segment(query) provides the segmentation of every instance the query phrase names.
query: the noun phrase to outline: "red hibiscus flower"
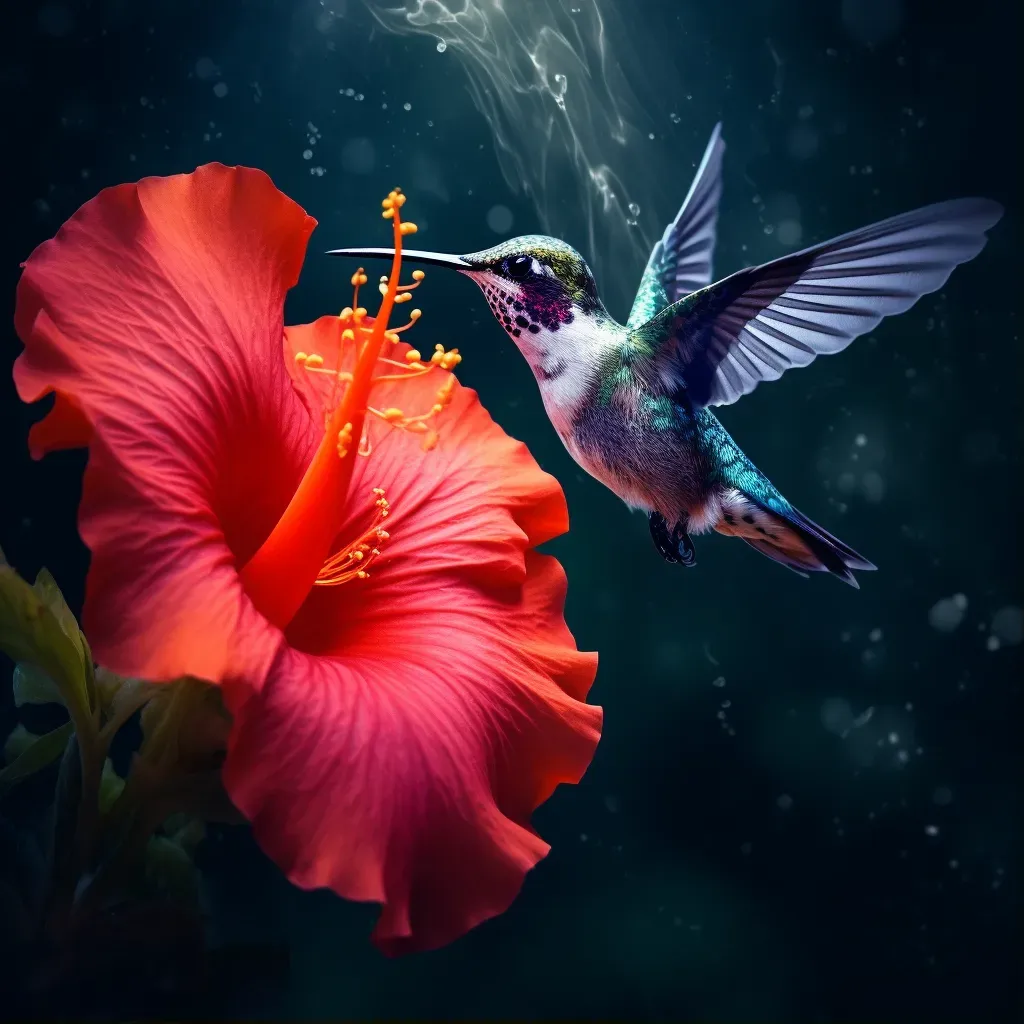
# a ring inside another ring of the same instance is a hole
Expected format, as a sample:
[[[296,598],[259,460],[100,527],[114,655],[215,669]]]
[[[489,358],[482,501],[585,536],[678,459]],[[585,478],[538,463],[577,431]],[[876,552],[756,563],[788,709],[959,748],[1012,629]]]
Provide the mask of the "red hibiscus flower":
[[[601,709],[585,703],[597,659],[577,651],[563,618],[565,577],[557,561],[532,549],[568,528],[562,490],[449,373],[459,357],[442,350],[426,361],[385,328],[393,307],[412,297],[396,256],[376,320],[357,307],[301,327],[283,328],[284,293],[296,282],[314,221],[257,170],[208,164],[193,173],[109,188],[85,205],[27,260],[17,293],[16,328],[26,347],[14,367],[18,393],[28,403],[55,391],[55,407],[29,436],[33,454],[89,445],[78,524],[92,555],[83,620],[99,661],[117,673],[156,680],[191,675],[220,685],[234,718],[224,770],[225,785],[263,847],[294,883],[384,905],[373,938],[386,953],[437,947],[509,907],[526,873],[549,849],[528,824],[531,812],[561,783],[579,781],[599,739]],[[383,204],[397,247],[414,226],[400,221],[403,196],[394,191]]]

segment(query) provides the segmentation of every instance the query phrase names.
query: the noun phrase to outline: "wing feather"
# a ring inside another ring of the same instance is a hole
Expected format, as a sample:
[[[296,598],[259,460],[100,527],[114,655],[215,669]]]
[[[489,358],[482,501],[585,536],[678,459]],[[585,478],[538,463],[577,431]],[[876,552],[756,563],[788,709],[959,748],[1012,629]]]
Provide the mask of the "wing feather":
[[[718,208],[722,191],[721,170],[725,148],[720,123],[715,126],[689,191],[674,221],[670,223],[652,251],[627,323],[631,327],[640,326],[671,303],[708,285],[712,279],[712,259],[716,236]]]
[[[942,288],[955,266],[974,258],[986,244],[986,232],[1002,217],[1002,206],[987,199],[969,198],[925,207],[841,236],[762,266],[746,269],[668,307],[639,331],[651,342],[657,337],[655,362],[662,379],[671,387],[685,387],[692,402],[698,405],[727,405],[753,390],[761,381],[778,379],[787,369],[809,365],[817,356],[839,352],[886,317],[907,310],[922,296]]]

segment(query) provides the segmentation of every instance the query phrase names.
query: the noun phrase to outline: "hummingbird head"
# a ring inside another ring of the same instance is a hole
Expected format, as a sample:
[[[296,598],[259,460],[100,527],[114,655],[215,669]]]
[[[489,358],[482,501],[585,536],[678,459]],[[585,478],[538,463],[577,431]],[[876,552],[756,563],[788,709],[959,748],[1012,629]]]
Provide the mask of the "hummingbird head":
[[[593,276],[582,255],[566,243],[548,236],[531,235],[514,238],[488,249],[461,257],[467,267],[460,269],[480,287],[496,319],[521,348],[531,346],[531,335],[539,342],[553,343],[552,336],[577,320],[604,312]]]
[[[594,368],[596,350],[610,334],[601,327],[615,325],[599,298],[593,274],[581,254],[563,241],[544,235],[519,236],[484,250],[460,256],[403,249],[403,260],[452,268],[473,279],[483,293],[496,319],[527,359],[545,394],[558,401],[571,402],[583,391]],[[333,249],[331,255],[392,258],[393,249]]]
[[[581,254],[563,241],[549,236],[531,235],[514,238],[488,249],[462,256],[403,249],[403,259],[413,263],[445,266],[458,271],[473,279],[484,293],[495,317],[515,340],[525,334],[554,333],[577,317],[604,312],[592,273]],[[391,258],[394,250],[387,248],[332,249],[331,255]]]

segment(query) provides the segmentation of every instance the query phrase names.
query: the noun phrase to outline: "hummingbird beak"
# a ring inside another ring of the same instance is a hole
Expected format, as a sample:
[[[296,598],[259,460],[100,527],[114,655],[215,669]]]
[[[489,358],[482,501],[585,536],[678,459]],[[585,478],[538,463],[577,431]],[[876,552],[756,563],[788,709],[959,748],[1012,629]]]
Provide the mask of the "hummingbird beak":
[[[460,256],[447,254],[415,250],[407,250],[403,248],[402,253],[403,260],[437,266],[447,267],[465,272],[473,269],[473,265]],[[394,255],[394,248],[371,247],[369,248],[345,248],[327,251],[326,255],[358,258],[370,258],[391,259]]]

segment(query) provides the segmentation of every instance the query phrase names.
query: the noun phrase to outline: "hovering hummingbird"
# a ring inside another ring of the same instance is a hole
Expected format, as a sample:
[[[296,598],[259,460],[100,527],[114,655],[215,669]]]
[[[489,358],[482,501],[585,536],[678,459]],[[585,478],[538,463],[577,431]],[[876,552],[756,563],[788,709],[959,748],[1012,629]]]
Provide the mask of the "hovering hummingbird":
[[[466,256],[403,250],[403,258],[455,269],[477,282],[495,316],[532,367],[548,417],[575,461],[632,507],[646,511],[654,544],[666,561],[691,566],[696,562],[692,535],[711,530],[739,538],[768,557],[802,574],[825,570],[857,588],[853,570],[874,570],[873,564],[794,508],[742,451],[711,410],[729,404],[791,368],[806,366],[819,355],[837,353],[888,316],[906,311],[923,295],[941,289],[954,267],[978,255],[1003,211],[998,203],[975,197],[923,207],[711,283],[724,144],[717,124],[681,209],[653,250],[625,326],[612,318],[602,303],[591,271],[578,251],[554,237],[521,236]],[[335,249],[331,255],[391,258],[392,248]]]

